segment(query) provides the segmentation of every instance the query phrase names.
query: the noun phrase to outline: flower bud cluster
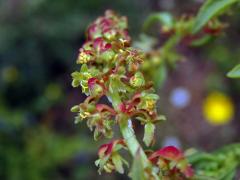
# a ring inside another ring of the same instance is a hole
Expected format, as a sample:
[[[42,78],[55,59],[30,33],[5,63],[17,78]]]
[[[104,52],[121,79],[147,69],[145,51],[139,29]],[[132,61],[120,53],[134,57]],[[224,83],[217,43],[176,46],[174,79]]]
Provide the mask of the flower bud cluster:
[[[73,87],[82,86],[82,92],[90,97],[83,103],[77,105],[78,109],[73,109],[79,113],[77,117],[77,122],[84,119],[87,119],[87,124],[92,131],[94,127],[95,139],[101,135],[108,137],[111,137],[112,133],[110,124],[112,125],[117,122],[115,117],[120,113],[128,114],[129,118],[133,116],[139,119],[145,119],[149,121],[156,122],[158,118],[156,110],[156,101],[158,100],[158,96],[154,93],[151,83],[145,81],[144,75],[140,67],[145,59],[145,54],[139,50],[130,47],[130,38],[127,29],[127,19],[124,17],[120,17],[111,11],[106,11],[105,16],[99,18],[88,27],[87,34],[87,39],[80,51],[77,62],[81,64],[81,71],[72,73],[73,80],[72,83]],[[104,104],[104,110],[99,111],[98,107],[103,105],[98,105],[97,103],[102,96],[106,96],[111,100],[113,105],[116,104],[114,110],[110,107]],[[116,103],[116,98],[118,102]]]
[[[123,164],[128,165],[127,161],[120,156],[119,151],[121,149],[126,147],[124,140],[120,139],[121,140],[115,140],[107,144],[102,145],[99,149],[98,153],[99,157],[99,159],[95,161],[95,163],[98,167],[99,165],[99,172],[104,169],[105,171],[110,173],[111,172],[114,170],[115,170],[122,174],[123,172],[124,174]]]
[[[154,92],[153,86],[152,82],[146,81],[144,72],[141,67],[147,59],[146,54],[130,46],[131,42],[127,29],[127,18],[118,16],[113,11],[106,11],[104,16],[100,17],[89,26],[87,32],[87,40],[80,49],[77,63],[82,65],[80,71],[72,72],[72,83],[73,87],[81,86],[83,92],[88,96],[83,103],[74,106],[71,111],[78,113],[76,117],[76,122],[86,120],[88,126],[94,133],[94,139],[96,140],[103,136],[110,138],[113,136],[113,125],[119,123],[122,117],[126,117],[130,120],[139,120],[144,126],[145,131],[143,140],[147,146],[151,145],[154,139],[155,123],[163,119],[157,113],[156,104],[159,97]],[[110,172],[115,170],[123,174],[123,163],[127,164],[118,152],[120,148],[128,148],[123,140],[115,140],[108,144],[102,145],[99,150],[99,160],[96,161],[96,165],[99,166],[99,171],[104,170]],[[112,105],[100,104],[99,101],[105,95]],[[160,157],[153,154],[149,160],[155,164],[155,159]]]

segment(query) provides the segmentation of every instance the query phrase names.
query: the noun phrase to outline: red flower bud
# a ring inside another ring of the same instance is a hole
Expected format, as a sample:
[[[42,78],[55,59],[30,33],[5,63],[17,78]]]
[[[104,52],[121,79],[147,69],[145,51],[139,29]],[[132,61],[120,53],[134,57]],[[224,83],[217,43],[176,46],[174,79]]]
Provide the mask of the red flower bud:
[[[96,38],[93,43],[93,47],[95,48],[97,52],[103,52],[111,48],[112,47],[111,44],[110,44],[105,41],[104,40],[102,37],[98,37],[100,38]]]
[[[106,31],[106,30],[111,28],[111,25],[112,27],[114,23],[112,19],[107,18],[103,18],[100,22],[100,26],[103,32]]]
[[[96,84],[97,80],[97,78],[90,78],[88,81],[88,87],[89,89],[93,89],[95,84]]]
[[[129,114],[131,113],[134,107],[133,105],[126,103],[127,104],[121,103],[119,106],[120,111],[124,113]]]
[[[94,23],[95,24],[91,24],[88,29],[87,31],[87,35],[89,41],[90,40],[94,39],[94,36],[97,32],[98,28],[96,24]]]

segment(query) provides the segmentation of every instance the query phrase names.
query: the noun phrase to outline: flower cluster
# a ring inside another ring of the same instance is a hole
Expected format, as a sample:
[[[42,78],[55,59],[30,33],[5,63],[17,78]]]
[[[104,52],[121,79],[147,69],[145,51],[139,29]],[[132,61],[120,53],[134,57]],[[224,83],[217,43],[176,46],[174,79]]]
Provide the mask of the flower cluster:
[[[87,39],[80,51],[77,61],[78,63],[82,64],[79,72],[77,71],[72,74],[73,79],[72,83],[73,87],[82,86],[82,92],[89,96],[85,101],[85,102],[73,107],[72,111],[80,113],[78,114],[76,122],[86,119],[91,130],[95,127],[94,133],[95,140],[102,135],[108,137],[112,137],[111,127],[116,121],[114,117],[118,116],[119,113],[125,114],[129,117],[135,118],[146,123],[148,122],[155,123],[160,119],[157,114],[156,109],[156,102],[159,98],[154,92],[151,82],[146,82],[140,68],[145,59],[145,54],[139,50],[130,47],[130,38],[127,29],[127,19],[124,17],[120,17],[111,11],[106,11],[105,16],[104,17],[100,17],[93,23],[89,27],[87,31]],[[106,105],[98,105],[97,102],[103,96],[107,96],[109,100],[113,104],[113,108]],[[149,146],[150,142],[145,143]],[[153,137],[149,140],[151,142]]]
[[[87,40],[80,50],[77,63],[82,65],[80,71],[72,72],[72,83],[73,87],[82,86],[82,92],[88,96],[83,103],[74,106],[71,110],[77,113],[76,122],[86,120],[88,126],[94,133],[94,139],[96,140],[103,136],[110,138],[113,136],[113,125],[118,124],[119,126],[128,129],[122,131],[125,140],[114,140],[110,143],[101,146],[99,150],[99,160],[96,161],[96,165],[99,166],[99,171],[104,170],[110,172],[115,170],[123,174],[123,164],[127,164],[118,152],[122,148],[129,150],[134,157],[136,150],[140,151],[150,169],[155,166],[152,155],[149,160],[138,143],[134,138],[134,134],[128,136],[124,133],[133,133],[127,128],[133,128],[123,125],[127,120],[130,124],[134,120],[139,120],[144,127],[144,134],[143,141],[149,147],[154,141],[155,124],[164,119],[157,114],[156,105],[158,99],[158,95],[154,93],[153,82],[146,81],[144,72],[141,67],[144,62],[147,61],[146,54],[137,49],[131,47],[131,40],[128,34],[127,27],[127,18],[118,16],[113,11],[106,11],[105,16],[99,18],[88,27],[87,34]],[[112,106],[105,104],[100,104],[99,101],[103,96],[107,97]],[[181,170],[182,168],[177,168]]]
[[[107,172],[111,172],[114,170],[115,170],[122,174],[123,172],[124,174],[123,164],[128,165],[127,161],[122,158],[119,153],[119,150],[123,148],[126,148],[126,144],[125,144],[124,140],[120,139],[122,140],[115,140],[107,144],[105,144],[100,147],[98,152],[99,158],[95,163],[98,167],[99,165],[99,170],[100,174],[102,169],[103,171],[103,169]]]
[[[180,150],[173,146],[167,146],[153,153],[149,156],[149,160],[155,165],[158,167],[158,173],[160,174],[159,176],[163,177],[165,176],[173,178],[171,179],[176,179],[178,180],[192,177],[193,175],[193,171],[191,167],[188,163],[184,156],[184,155]]]

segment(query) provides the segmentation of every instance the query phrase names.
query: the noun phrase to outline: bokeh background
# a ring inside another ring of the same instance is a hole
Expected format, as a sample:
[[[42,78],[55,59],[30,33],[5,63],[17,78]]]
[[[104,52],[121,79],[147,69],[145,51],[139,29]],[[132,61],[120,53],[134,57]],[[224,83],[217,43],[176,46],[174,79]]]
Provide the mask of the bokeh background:
[[[129,17],[130,34],[136,42],[145,18],[153,12],[160,11],[168,11],[177,16],[187,13],[195,14],[202,3],[201,0],[114,0],[17,0],[0,0],[0,180],[43,180],[54,179],[58,180],[103,179],[128,179],[127,176],[120,176],[116,174],[99,176],[93,162],[97,159],[97,149],[105,140],[95,143],[92,136],[85,123],[74,125],[74,114],[70,113],[70,107],[83,101],[85,97],[81,93],[81,89],[72,89],[70,73],[80,68],[75,63],[79,48],[84,40],[84,32],[88,24],[101,14],[107,9],[111,9]],[[159,111],[169,119],[158,127],[155,148],[171,144],[186,149],[192,147],[206,151],[210,151],[230,143],[239,142],[240,132],[240,85],[239,80],[227,79],[226,74],[240,59],[240,13],[229,12],[229,16],[222,18],[230,24],[225,32],[216,40],[202,47],[192,48],[179,45],[178,50],[187,58],[178,62],[175,67],[169,70],[167,78],[158,92],[160,96]],[[139,127],[135,129],[141,136],[142,131]]]

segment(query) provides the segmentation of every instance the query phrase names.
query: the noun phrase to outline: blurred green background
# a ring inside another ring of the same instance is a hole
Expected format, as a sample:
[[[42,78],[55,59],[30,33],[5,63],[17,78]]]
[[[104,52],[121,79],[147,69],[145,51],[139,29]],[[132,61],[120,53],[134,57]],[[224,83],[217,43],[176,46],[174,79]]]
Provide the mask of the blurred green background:
[[[144,20],[150,13],[157,11],[170,11],[176,16],[186,13],[195,14],[201,4],[202,0],[187,0],[183,1],[171,0],[85,0],[0,0],[0,179],[7,180],[42,180],[55,179],[59,180],[98,179],[127,179],[127,176],[120,176],[116,174],[99,176],[93,162],[97,159],[97,150],[102,142],[94,142],[91,134],[85,124],[74,125],[74,114],[69,112],[70,107],[83,101],[85,97],[81,93],[81,89],[72,89],[70,73],[79,68],[75,63],[77,56],[78,50],[84,41],[84,32],[89,23],[99,16],[103,14],[106,9],[112,9],[129,18],[130,33],[136,41]],[[240,34],[239,13],[231,14],[225,19],[230,25],[226,32],[217,40],[201,48],[179,47],[179,51],[187,57],[187,61],[179,62],[174,70],[170,70],[169,75],[163,88],[159,90],[160,97],[159,110],[168,117],[168,121],[163,125],[159,126],[157,135],[156,148],[166,144],[173,143],[184,148],[194,147],[204,150],[212,150],[225,144],[239,141],[240,133],[239,108],[240,104],[239,85],[238,80],[227,79],[225,75],[240,59]],[[234,107],[234,114],[226,124],[219,126],[211,125],[205,118],[202,112],[205,98],[213,91],[221,92],[229,98]],[[182,97],[186,99],[186,93],[188,98],[186,106],[175,106],[171,99],[175,94],[177,101]],[[179,90],[179,86],[185,92],[185,96],[180,93],[180,97],[174,90]],[[135,129],[141,134],[142,130]]]

